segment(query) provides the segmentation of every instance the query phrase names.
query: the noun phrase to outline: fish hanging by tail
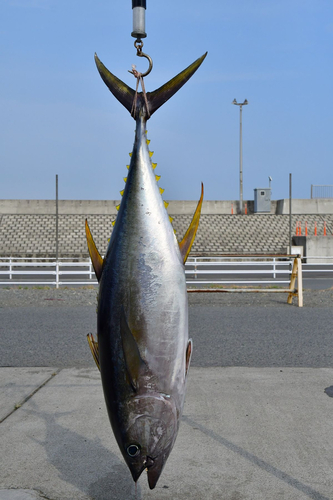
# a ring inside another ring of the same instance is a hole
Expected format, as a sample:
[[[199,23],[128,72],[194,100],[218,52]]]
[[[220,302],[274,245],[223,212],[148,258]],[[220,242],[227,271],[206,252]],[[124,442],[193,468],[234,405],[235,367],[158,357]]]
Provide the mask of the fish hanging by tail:
[[[136,483],[143,471],[147,470],[149,488],[154,489],[175,442],[183,409],[187,377],[192,351],[192,342],[188,336],[188,303],[184,267],[197,231],[203,199],[203,184],[201,190],[201,196],[191,223],[182,241],[178,243],[157,182],[146,133],[146,123],[153,113],[177,92],[199,67],[205,58],[205,54],[167,83],[153,92],[137,92],[109,72],[95,54],[95,60],[100,75],[112,93],[132,115],[136,122],[135,139],[125,187],[118,213],[104,259],[97,250],[86,220],[86,232],[89,251],[99,285],[97,316],[97,340],[90,334],[87,339],[97,365],[100,370],[105,400],[112,429],[122,454]]]

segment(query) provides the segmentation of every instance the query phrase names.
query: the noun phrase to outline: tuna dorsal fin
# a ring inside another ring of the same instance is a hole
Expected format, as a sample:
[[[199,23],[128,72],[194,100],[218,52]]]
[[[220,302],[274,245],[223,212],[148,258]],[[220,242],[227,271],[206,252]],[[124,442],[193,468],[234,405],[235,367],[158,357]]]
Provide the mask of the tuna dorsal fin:
[[[100,370],[99,351],[98,346],[98,342],[94,340],[94,338],[92,334],[91,333],[87,335],[87,337],[88,343],[92,354],[98,369]]]
[[[149,109],[149,117],[145,110],[144,112],[147,119],[161,106],[177,92],[191,77],[199,67],[207,55],[207,51],[203,56],[199,58],[184,70],[165,84],[153,92],[146,92]],[[95,55],[95,61],[99,72],[104,82],[113,94],[130,113],[132,113],[132,107],[135,94],[135,91],[121,80],[114,75],[105,67],[96,54]],[[137,99],[137,109],[134,118],[137,119],[141,111],[145,109],[145,101],[141,92],[139,91]]]
[[[85,221],[85,226],[87,242],[89,252],[91,260],[93,265],[97,280],[100,281],[101,275],[102,275],[103,263],[103,259],[99,253],[96,247],[95,243],[91,234],[87,219]]]
[[[137,391],[139,386],[139,378],[142,371],[146,366],[146,364],[141,357],[138,347],[137,343],[128,325],[125,315],[124,309],[122,307],[120,322],[120,327],[121,335],[124,357],[126,368],[131,384],[134,390]]]
[[[150,114],[152,114],[169,99],[187,82],[199,67],[201,65],[207,54],[207,52],[195,61],[189,66],[165,84],[158,89],[150,93],[147,93],[147,96],[150,110]]]
[[[203,199],[204,190],[203,183],[201,185],[201,196],[196,208],[195,212],[190,225],[186,232],[184,237],[179,244],[180,251],[183,258],[183,262],[185,263],[190,252],[193,243],[195,239],[196,234],[199,223]]]
[[[188,372],[191,359],[193,347],[193,344],[192,339],[189,339],[186,351],[186,361],[185,370],[185,374],[186,376]]]

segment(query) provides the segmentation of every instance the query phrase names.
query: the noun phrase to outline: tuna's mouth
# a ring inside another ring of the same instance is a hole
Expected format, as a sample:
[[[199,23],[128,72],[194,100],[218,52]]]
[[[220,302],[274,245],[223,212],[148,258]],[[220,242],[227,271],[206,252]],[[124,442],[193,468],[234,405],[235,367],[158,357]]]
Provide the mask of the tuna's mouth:
[[[145,467],[147,470],[154,465],[154,461],[155,459],[151,457],[147,456],[144,462]]]

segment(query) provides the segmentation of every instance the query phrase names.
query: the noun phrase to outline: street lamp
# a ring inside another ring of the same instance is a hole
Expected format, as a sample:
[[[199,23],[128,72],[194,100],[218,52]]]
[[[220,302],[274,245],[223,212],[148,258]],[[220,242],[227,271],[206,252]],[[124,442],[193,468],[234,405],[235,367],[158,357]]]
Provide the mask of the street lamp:
[[[243,103],[238,103],[236,99],[232,100],[232,104],[237,105],[240,107],[240,212],[242,215],[243,211],[243,174],[242,155],[242,106],[246,104],[247,106],[248,102],[246,98]]]

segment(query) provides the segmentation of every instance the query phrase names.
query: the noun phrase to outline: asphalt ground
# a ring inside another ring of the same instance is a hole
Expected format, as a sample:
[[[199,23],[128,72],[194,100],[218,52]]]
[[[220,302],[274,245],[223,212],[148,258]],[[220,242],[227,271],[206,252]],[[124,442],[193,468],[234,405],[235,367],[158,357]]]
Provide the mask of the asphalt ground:
[[[0,500],[192,500],[333,500],[333,406],[332,311],[333,289],[304,291],[304,308],[286,304],[287,294],[189,294],[190,331],[194,341],[194,350],[183,417],[176,443],[156,488],[150,492],[144,472],[135,486],[112,435],[105,408],[99,374],[93,362],[85,339],[87,331],[95,331],[96,288],[56,289],[0,289],[0,334],[1,338],[0,377]]]
[[[333,323],[332,319],[333,289],[304,291],[304,308],[298,308],[295,298],[293,305],[287,305],[287,294],[277,293],[189,294],[189,331],[194,343],[192,366],[203,367],[221,366],[266,367],[284,366],[295,367],[333,367],[333,354],[332,343]],[[1,339],[0,366],[30,367],[34,366],[79,367],[93,367],[94,363],[86,339],[87,333],[96,333],[96,288],[66,289],[30,289],[0,289],[0,331]]]

